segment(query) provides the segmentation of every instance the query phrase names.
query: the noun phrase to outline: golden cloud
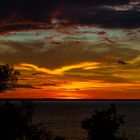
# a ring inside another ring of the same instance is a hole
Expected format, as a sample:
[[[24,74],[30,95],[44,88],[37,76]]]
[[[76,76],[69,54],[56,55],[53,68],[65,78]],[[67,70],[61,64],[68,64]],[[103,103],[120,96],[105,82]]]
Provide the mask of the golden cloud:
[[[51,70],[52,69],[37,66],[32,64],[24,63],[19,64],[21,65],[16,66],[16,69],[22,70],[26,70],[29,71],[34,70],[36,71],[45,73],[55,75],[61,75],[65,72],[73,69],[80,69],[78,68],[84,69],[88,69],[89,67],[93,69],[96,69],[100,67],[100,65],[99,67],[100,63],[94,62],[84,62],[80,63],[71,65],[65,66]]]

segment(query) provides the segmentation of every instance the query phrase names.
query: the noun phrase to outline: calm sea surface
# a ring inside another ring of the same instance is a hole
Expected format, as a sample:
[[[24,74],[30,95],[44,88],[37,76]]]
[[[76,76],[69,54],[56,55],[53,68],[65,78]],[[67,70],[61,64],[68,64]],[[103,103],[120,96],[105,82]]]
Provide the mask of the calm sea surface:
[[[38,121],[45,122],[49,129],[51,129],[55,134],[65,136],[67,140],[86,140],[86,132],[82,129],[81,128],[81,121],[85,120],[86,118],[90,118],[93,113],[94,110],[106,108],[111,103],[115,103],[117,108],[118,113],[125,115],[125,125],[123,125],[122,132],[123,132],[125,128],[126,134],[129,138],[129,140],[140,140],[140,101],[37,101],[39,102],[35,102],[36,106],[34,118],[35,121]]]

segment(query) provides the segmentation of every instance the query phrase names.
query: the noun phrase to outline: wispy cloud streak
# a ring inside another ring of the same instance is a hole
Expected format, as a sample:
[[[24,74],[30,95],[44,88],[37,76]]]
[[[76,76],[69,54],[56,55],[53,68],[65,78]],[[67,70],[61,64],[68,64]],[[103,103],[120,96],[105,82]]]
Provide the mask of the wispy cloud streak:
[[[93,68],[91,69],[95,69],[99,68],[100,63],[94,62],[84,62],[80,63],[71,65],[65,66],[58,68],[52,70],[47,68],[41,67],[31,64],[26,63],[22,63],[18,66],[16,66],[17,69],[22,70],[34,70],[36,71],[45,73],[55,75],[60,75],[67,71],[74,69],[80,69],[78,68],[85,69],[91,67]]]

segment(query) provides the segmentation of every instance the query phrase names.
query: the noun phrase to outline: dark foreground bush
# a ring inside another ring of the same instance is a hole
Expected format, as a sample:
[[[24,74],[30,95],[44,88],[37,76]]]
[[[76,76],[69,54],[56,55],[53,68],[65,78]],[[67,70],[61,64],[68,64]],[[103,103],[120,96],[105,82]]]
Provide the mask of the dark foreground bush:
[[[0,140],[65,140],[65,138],[63,137],[56,136],[50,131],[48,129],[44,123],[33,123],[34,106],[32,102],[23,101],[21,102],[0,102]]]
[[[82,128],[86,129],[86,130],[88,134],[88,140],[127,140],[127,137],[119,135],[119,131],[122,124],[124,124],[124,116],[121,115],[117,113],[116,108],[114,104],[111,104],[108,109],[102,110],[95,110],[95,111],[91,118],[87,119],[86,120],[82,122]]]

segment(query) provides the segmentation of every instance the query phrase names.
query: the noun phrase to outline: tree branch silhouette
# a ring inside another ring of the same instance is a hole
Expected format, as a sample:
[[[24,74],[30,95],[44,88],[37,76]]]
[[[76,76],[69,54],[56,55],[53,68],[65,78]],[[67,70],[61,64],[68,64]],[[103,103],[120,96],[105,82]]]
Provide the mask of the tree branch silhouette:
[[[6,64],[4,65],[0,65],[0,91],[6,90],[12,88],[16,85],[18,78],[20,74],[21,73],[17,70],[15,70],[13,66]]]

